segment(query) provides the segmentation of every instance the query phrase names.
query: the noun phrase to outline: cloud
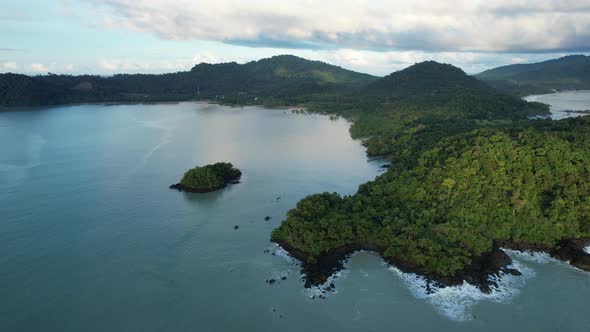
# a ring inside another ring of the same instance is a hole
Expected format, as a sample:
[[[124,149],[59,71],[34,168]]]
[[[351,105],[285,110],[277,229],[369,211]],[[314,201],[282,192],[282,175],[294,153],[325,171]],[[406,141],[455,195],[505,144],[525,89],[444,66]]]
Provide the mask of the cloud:
[[[244,46],[301,49],[358,49],[384,52],[393,51],[454,52],[501,52],[526,53],[577,51],[590,51],[590,4],[585,0],[476,0],[472,1],[382,0],[326,0],[322,1],[300,0],[283,1],[257,0],[244,1],[232,0],[201,1],[185,0],[170,1],[164,0],[77,0],[91,5],[103,24],[110,27],[150,33],[167,40],[209,40]]]
[[[430,60],[434,60],[443,63],[449,63],[460,67],[468,73],[473,74],[501,65],[518,63],[543,61],[558,56],[555,54],[508,54],[504,53],[498,54],[470,52],[433,52],[411,51],[390,51],[386,52],[370,51],[350,49],[340,49],[335,51],[317,52],[321,60],[350,69],[377,75],[386,75],[394,71],[403,69],[416,63]]]
[[[30,70],[30,71],[40,73],[45,73],[49,71],[49,67],[43,64],[39,63],[34,63],[29,66]]]
[[[49,72],[54,73],[71,73],[76,70],[76,66],[72,64],[67,64],[49,63],[51,64],[42,63],[20,64],[16,62],[10,61],[5,62],[0,62],[0,70],[7,72],[11,71],[14,72],[20,72],[30,74],[45,74]]]
[[[1,63],[0,64],[0,70],[5,71],[16,71],[20,68],[16,62],[3,62]]]
[[[198,54],[190,58],[186,58],[163,60],[129,59],[103,59],[97,62],[97,67],[102,71],[110,74],[119,73],[158,73],[167,72],[184,71],[189,69],[196,64],[203,62],[212,63],[227,62],[231,60],[223,58],[206,53],[204,54]],[[235,61],[238,59],[233,59],[230,61]]]

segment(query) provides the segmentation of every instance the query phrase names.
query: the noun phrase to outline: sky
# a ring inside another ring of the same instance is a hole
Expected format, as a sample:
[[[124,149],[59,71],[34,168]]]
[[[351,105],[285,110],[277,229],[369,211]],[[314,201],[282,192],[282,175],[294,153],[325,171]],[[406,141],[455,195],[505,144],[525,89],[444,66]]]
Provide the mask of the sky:
[[[473,0],[469,1],[423,0],[249,0],[174,0],[0,0],[0,71],[30,74],[60,73],[69,74],[161,73],[187,70],[201,62],[215,63],[235,61],[242,63],[281,54],[291,54],[314,60],[320,60],[346,68],[375,75],[384,75],[422,61],[431,60],[453,64],[472,74],[501,65],[548,60],[570,54],[590,54],[590,0]]]

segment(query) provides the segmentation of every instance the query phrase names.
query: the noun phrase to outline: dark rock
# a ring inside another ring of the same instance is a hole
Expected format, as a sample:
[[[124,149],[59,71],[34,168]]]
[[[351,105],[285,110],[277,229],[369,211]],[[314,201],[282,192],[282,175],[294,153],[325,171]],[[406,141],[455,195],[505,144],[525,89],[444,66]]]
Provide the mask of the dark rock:
[[[590,243],[590,239],[565,239],[557,243],[556,247],[550,253],[552,256],[561,260],[568,261],[571,265],[575,267],[586,271],[590,271],[590,255],[585,251],[585,247]]]
[[[381,167],[381,168],[386,169],[386,168],[390,168],[392,166],[389,164],[383,164]]]
[[[553,248],[543,245],[535,244],[524,242],[503,241],[498,243],[499,246],[510,249],[522,251],[540,251],[549,253],[553,257],[560,260],[569,262],[572,266],[586,271],[590,271],[590,254],[586,253],[584,247],[590,244],[590,238],[582,238],[580,239],[563,239]]]
[[[285,281],[283,280],[287,280],[287,277],[286,276],[282,276],[281,279],[281,280]]]
[[[275,282],[276,284],[276,280],[274,279],[270,279],[265,282],[268,283],[270,285],[274,284]]]
[[[268,221],[272,219],[272,217],[268,216],[267,216],[263,219],[266,221]]]
[[[187,187],[181,184],[182,183],[179,183],[172,185],[168,188],[191,193],[207,193],[216,191],[225,188],[226,186],[225,184],[221,185],[221,186],[203,189],[198,189]]]
[[[504,268],[511,263],[511,259],[501,250],[497,248],[486,254],[474,258],[471,265],[467,267],[463,270],[452,276],[441,276],[427,273],[423,268],[410,262],[404,261],[395,257],[386,259],[387,262],[397,267],[404,272],[420,274],[430,281],[427,286],[428,289],[437,288],[462,284],[464,280],[479,287],[484,292],[491,293],[491,286],[495,286],[488,280],[490,275],[496,275]],[[313,286],[319,286],[324,284],[330,276],[344,268],[344,264],[350,255],[355,252],[361,250],[372,251],[377,252],[383,255],[384,249],[373,245],[360,243],[352,244],[328,251],[317,258],[317,264],[311,264],[307,263],[307,256],[303,253],[296,249],[291,247],[286,243],[277,243],[283,248],[288,251],[290,255],[302,262],[302,270],[304,277],[304,287],[309,288]]]
[[[240,227],[238,225],[234,225],[234,230],[236,230]]]
[[[522,274],[521,272],[515,269],[509,268],[506,268],[502,269],[502,271],[507,274],[515,276],[521,276]]]
[[[227,183],[232,184],[239,184],[242,182],[238,180],[232,180],[234,181],[230,181]]]
[[[334,284],[335,283],[330,283],[329,287],[330,285],[330,288],[335,289],[336,288]]]

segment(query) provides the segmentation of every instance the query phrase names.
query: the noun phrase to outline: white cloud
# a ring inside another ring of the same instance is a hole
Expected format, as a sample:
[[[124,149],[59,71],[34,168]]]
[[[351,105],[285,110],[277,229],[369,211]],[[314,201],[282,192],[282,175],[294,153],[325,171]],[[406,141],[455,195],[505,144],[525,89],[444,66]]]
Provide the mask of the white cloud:
[[[3,71],[15,71],[19,69],[20,68],[16,62],[4,62],[0,63],[0,69]]]
[[[586,50],[590,49],[590,3],[586,0],[475,0],[471,1],[385,0],[326,0],[322,1],[300,0],[282,1],[260,0],[241,1],[235,0],[199,1],[189,0],[178,0],[173,2],[166,0],[79,0],[93,5],[103,23],[112,27],[152,33],[163,39],[184,40],[210,40],[242,45],[297,48],[323,48],[375,49],[380,51],[409,50],[428,52],[442,51],[451,52],[528,52]]]
[[[49,67],[44,64],[38,63],[34,63],[30,65],[30,71],[40,73],[45,73],[49,71]]]
[[[138,59],[102,59],[97,63],[98,68],[109,73],[158,73],[167,72],[184,71],[189,69],[196,64],[203,62],[212,63],[216,63],[232,61],[236,61],[238,59],[228,59],[210,54],[197,54],[192,57],[188,58],[154,60]]]

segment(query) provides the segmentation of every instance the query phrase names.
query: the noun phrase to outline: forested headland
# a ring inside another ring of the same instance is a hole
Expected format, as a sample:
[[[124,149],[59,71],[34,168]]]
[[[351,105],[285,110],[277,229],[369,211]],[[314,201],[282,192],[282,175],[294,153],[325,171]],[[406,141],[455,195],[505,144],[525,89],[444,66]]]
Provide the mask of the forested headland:
[[[117,101],[207,100],[231,104],[300,105],[312,112],[341,116],[352,121],[351,136],[363,141],[369,156],[388,156],[392,162],[389,170],[374,180],[360,186],[356,194],[342,197],[336,193],[320,193],[302,199],[272,235],[272,239],[302,261],[309,285],[323,282],[329,274],[342,267],[341,260],[356,249],[376,250],[388,261],[404,270],[419,273],[444,284],[455,284],[466,280],[489,291],[489,275],[500,272],[518,273],[505,268],[511,261],[499,247],[543,250],[580,268],[590,270],[590,256],[582,250],[590,236],[590,120],[586,118],[559,120],[529,120],[531,116],[550,113],[547,105],[523,101],[515,91],[500,91],[452,66],[431,61],[420,63],[382,78],[357,73],[323,63],[290,56],[279,56],[250,63],[201,64],[186,72],[158,75],[116,75],[112,77],[47,75],[34,77],[12,74],[0,74],[0,104],[5,106]],[[221,173],[211,165],[188,171],[176,188],[198,191],[210,191],[222,187],[237,174],[230,163]],[[477,77],[493,80],[492,74]]]
[[[287,218],[272,234],[272,239],[301,260],[308,275],[308,285],[323,282],[327,275],[342,267],[339,259],[356,250],[368,249],[380,252],[385,259],[405,271],[416,272],[444,284],[457,284],[466,280],[486,290],[490,289],[489,275],[500,272],[518,273],[505,268],[511,261],[499,247],[545,250],[583,269],[590,269],[590,256],[583,252],[578,240],[585,242],[590,236],[590,165],[590,119],[581,118],[558,121],[529,119],[530,115],[548,113],[547,105],[532,103],[499,92],[454,67],[433,62],[424,62],[392,74],[367,86],[362,92],[345,100],[312,104],[310,110],[339,114],[353,120],[351,135],[364,141],[370,155],[389,155],[392,161],[390,169],[373,181],[361,185],[355,195],[343,197],[335,193],[323,193],[307,197],[288,213]]]

